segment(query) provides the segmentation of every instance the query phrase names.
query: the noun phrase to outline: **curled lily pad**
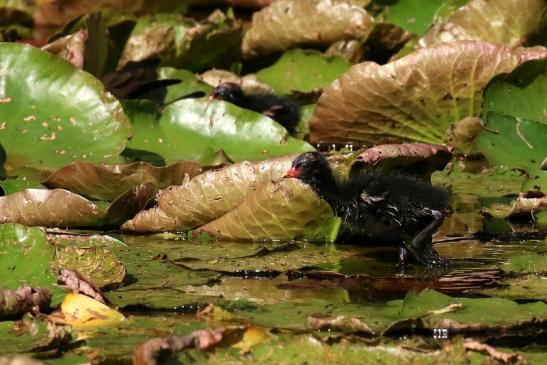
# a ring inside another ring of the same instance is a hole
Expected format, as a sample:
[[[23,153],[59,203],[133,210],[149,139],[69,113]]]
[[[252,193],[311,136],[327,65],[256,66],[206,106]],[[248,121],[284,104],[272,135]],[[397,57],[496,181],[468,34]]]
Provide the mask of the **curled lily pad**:
[[[231,82],[239,84],[243,90],[243,91],[252,93],[265,92],[272,92],[273,90],[271,86],[258,80],[256,75],[250,74],[241,77],[229,71],[218,69],[213,69],[202,73],[199,77],[202,81],[213,87],[215,87],[225,82]]]
[[[105,209],[104,204],[92,202],[79,195],[63,189],[46,190],[42,189],[28,189],[5,196],[0,198],[0,222],[17,223],[28,225],[56,227],[95,227],[105,225],[117,225],[130,218],[145,207],[148,201],[153,197],[155,190],[152,183],[146,183],[134,187],[123,194]]]
[[[417,51],[405,57],[382,66],[369,62],[362,63],[354,66],[324,90],[310,123],[311,142],[345,143],[351,141],[373,143],[383,138],[395,137],[405,140],[412,140],[433,143],[443,143],[449,125],[463,118],[479,115],[482,99],[482,92],[488,82],[497,74],[511,71],[525,58],[520,51],[513,51],[507,48],[489,43],[475,42],[455,42],[441,44]],[[525,57],[534,57],[534,55],[529,54]],[[538,52],[535,57],[540,57]]]
[[[141,212],[131,220],[121,225],[125,231],[150,232],[180,229],[191,229],[211,221],[237,207],[243,200],[246,195],[255,190],[262,184],[272,180],[281,178],[289,168],[295,155],[254,163],[244,162],[231,165],[219,170],[208,171],[190,180],[185,181],[182,185],[171,187],[160,192],[157,199],[158,206],[149,210]]]
[[[241,40],[241,28],[240,23],[219,11],[215,11],[205,20],[199,23],[193,20],[174,13],[164,14],[160,13],[140,18],[125,47],[121,57],[119,67],[130,61],[139,61],[150,58],[161,58],[163,66],[183,67],[187,69],[199,71],[212,66],[226,64],[228,59],[234,59],[232,49],[238,46]]]
[[[284,179],[280,181],[260,185],[257,190],[247,195],[238,207],[219,218],[200,227],[196,232],[207,232],[219,238],[231,240],[249,240],[253,241],[270,239],[285,240],[300,238],[312,240],[331,241],[335,240],[341,225],[341,221],[335,218],[330,205],[319,197],[310,187],[296,179]]]
[[[358,156],[351,160],[350,170],[350,174],[354,174],[364,170],[372,170],[389,171],[394,169],[401,170],[405,170],[413,174],[421,175],[428,177],[436,170],[442,170],[452,158],[451,148],[443,145],[437,145],[421,143],[412,143],[410,144],[388,144],[375,146],[356,153]]]
[[[192,178],[202,172],[202,168],[198,163],[189,162],[179,162],[163,167],[156,167],[146,163],[138,162],[125,165],[98,165],[86,162],[78,162],[62,167],[51,174],[43,183],[46,187],[67,189],[74,193],[96,199],[112,201],[132,187],[151,181],[158,188],[165,188],[169,186],[181,184],[186,176]]]
[[[477,40],[491,42],[504,45],[508,47],[515,47],[523,45],[534,34],[542,30],[547,21],[547,3],[543,0],[508,0],[502,1],[472,0],[465,5],[455,11],[445,23],[437,24],[430,28],[428,32],[420,39],[419,46],[426,47],[439,42],[451,42],[461,40]]]
[[[204,99],[188,99],[175,102],[165,107],[159,116],[155,104],[142,101],[125,103],[125,111],[134,123],[134,135],[127,147],[134,149],[148,151],[161,155],[168,162],[191,160],[209,165],[220,149],[233,161],[260,160],[282,155],[313,150],[311,146],[304,141],[290,137],[284,128],[268,117],[256,112],[240,108],[228,102]]]
[[[27,312],[31,312],[37,309],[44,311],[48,309],[51,302],[51,293],[48,288],[34,287],[24,285],[16,290],[0,290],[0,318],[21,314]]]
[[[245,57],[255,57],[281,51],[300,46],[329,45],[337,41],[348,39],[366,40],[373,27],[373,19],[362,7],[344,2],[334,2],[330,0],[301,0],[297,1],[281,0],[258,12],[254,13],[251,26],[243,38],[242,51]]]
[[[106,161],[118,155],[124,148],[130,133],[130,124],[118,101],[105,91],[101,83],[90,75],[80,70],[64,60],[31,46],[12,43],[0,44],[1,59],[0,64],[0,141],[6,153],[5,170],[9,174],[22,167],[32,167],[38,169],[55,168],[79,160],[98,162]]]
[[[60,38],[42,47],[43,50],[62,58],[71,63],[78,68],[82,69],[84,64],[84,45],[87,38],[87,31],[82,30]]]

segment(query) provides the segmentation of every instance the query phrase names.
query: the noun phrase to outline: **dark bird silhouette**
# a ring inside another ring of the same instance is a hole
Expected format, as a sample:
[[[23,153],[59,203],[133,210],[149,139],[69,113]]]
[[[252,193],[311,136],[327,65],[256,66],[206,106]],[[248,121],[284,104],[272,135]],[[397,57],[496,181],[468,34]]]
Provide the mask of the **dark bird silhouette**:
[[[428,266],[444,266],[449,262],[440,256],[432,247],[432,234],[442,223],[449,196],[447,191],[433,187],[427,182],[408,175],[367,173],[355,176],[346,182],[339,182],[334,178],[327,159],[315,151],[301,155],[294,160],[286,176],[297,178],[308,185],[330,204],[336,215],[344,219],[344,227],[354,234],[363,235],[372,239],[395,241],[401,244],[399,256],[401,263],[405,262],[409,253],[419,262]]]
[[[292,135],[300,119],[300,109],[298,105],[292,101],[272,93],[261,92],[259,93],[245,93],[237,83],[225,82],[216,87],[212,92],[210,97],[214,99],[220,99],[234,104],[243,108],[249,109],[263,114],[273,119],[286,128]]]

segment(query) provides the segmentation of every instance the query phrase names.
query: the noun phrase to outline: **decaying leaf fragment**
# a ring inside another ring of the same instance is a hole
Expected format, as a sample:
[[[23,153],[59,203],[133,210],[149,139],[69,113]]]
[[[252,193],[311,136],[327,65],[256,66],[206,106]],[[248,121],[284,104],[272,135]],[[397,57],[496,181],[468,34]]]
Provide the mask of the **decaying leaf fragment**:
[[[6,317],[25,313],[26,312],[42,312],[48,308],[51,302],[52,293],[48,288],[36,287],[32,287],[25,285],[14,291],[10,290],[4,290],[0,291],[0,319]]]
[[[373,18],[361,7],[347,2],[328,0],[300,0],[296,1],[288,0],[281,0],[253,14],[252,25],[243,38],[242,50],[244,57],[255,57],[292,48],[299,46],[328,45],[341,40],[356,39],[362,41],[366,40],[373,27]]]
[[[154,338],[143,343],[135,351],[133,358],[133,365],[155,365],[163,362],[159,359],[164,359],[168,357],[173,356],[178,352],[187,349],[195,348],[203,350],[213,347],[223,339],[223,335],[226,330],[225,328],[219,328],[212,330],[197,330],[185,336],[172,336],[164,338]]]

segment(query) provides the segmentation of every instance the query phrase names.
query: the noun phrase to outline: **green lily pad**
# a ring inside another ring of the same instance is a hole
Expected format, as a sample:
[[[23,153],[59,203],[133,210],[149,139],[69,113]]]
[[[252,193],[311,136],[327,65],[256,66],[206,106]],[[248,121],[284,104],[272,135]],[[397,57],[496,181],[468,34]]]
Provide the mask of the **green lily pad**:
[[[487,112],[485,122],[487,128],[477,138],[475,143],[477,147],[488,159],[492,163],[497,165],[524,169],[529,175],[528,184],[539,189],[544,189],[547,185],[547,171],[540,170],[540,166],[547,153],[547,149],[544,136],[547,135],[547,124],[540,123],[532,120],[509,116],[493,112]]]
[[[57,350],[60,345],[66,345],[72,341],[72,334],[69,326],[57,326],[48,321],[45,316],[34,318],[30,316],[25,316],[22,321],[18,322],[8,321],[0,322],[0,336],[2,340],[0,343],[0,352],[3,355],[36,352],[51,350]]]
[[[163,66],[183,67],[190,70],[199,71],[217,65],[229,64],[228,60],[234,57],[232,50],[239,45],[241,38],[241,27],[239,22],[227,16],[220,11],[215,11],[206,19],[199,23],[194,20],[175,13],[159,13],[139,18],[136,25],[127,42],[121,57],[119,65],[121,67],[131,61],[139,61],[151,58],[160,58]]]
[[[411,140],[432,143],[443,143],[448,126],[466,117],[479,115],[481,107],[483,90],[487,84],[495,75],[513,70],[524,58],[523,54],[498,45],[478,42],[455,42],[441,44],[417,51],[405,57],[381,66],[371,62],[367,62],[355,65],[323,91],[310,123],[311,142],[345,143],[352,141],[364,143],[374,143],[383,138],[397,138],[404,141]],[[542,57],[538,51],[525,57]]]
[[[100,200],[114,200],[131,188],[150,181],[159,189],[181,184],[186,176],[192,178],[202,172],[202,168],[199,164],[192,162],[180,162],[164,167],[156,167],[143,162],[139,162],[123,165],[99,165],[86,162],[78,162],[63,167],[52,173],[43,183],[50,188],[59,188],[66,189],[74,193]]]
[[[0,182],[0,187],[4,194],[0,194],[1,195],[8,195],[20,191],[27,189],[42,189],[46,187],[41,184],[37,182],[27,179],[7,179]]]
[[[202,92],[209,96],[213,88],[207,84],[201,81],[190,71],[168,67],[162,67],[158,69],[158,79],[174,79],[181,80],[180,84],[171,85],[166,88],[167,92],[159,101],[163,104],[167,104],[175,101],[185,96],[195,92]]]
[[[514,0],[498,1],[472,0],[457,10],[444,22],[436,24],[419,40],[420,47],[427,47],[440,42],[450,42],[462,40],[473,40],[491,42],[504,45],[512,48],[524,45],[533,35],[541,31],[545,21],[544,15],[547,10],[547,4],[542,0]],[[427,0],[422,3],[429,3]]]
[[[508,278],[499,282],[499,286],[492,288],[487,288],[480,291],[481,294],[513,300],[540,300],[547,301],[547,292],[545,288],[547,284],[547,280],[544,276],[531,274],[531,275],[520,276],[515,278]]]
[[[415,34],[420,35],[426,32],[430,26],[437,11],[447,0],[400,0],[388,7],[383,14],[383,21],[394,24],[407,31]]]
[[[131,220],[122,225],[123,230],[137,232],[153,232],[180,229],[191,229],[209,222],[236,208],[250,192],[254,191],[257,187],[270,181],[281,178],[288,170],[295,156],[292,155],[275,159],[254,163],[245,162],[229,165],[221,169],[208,171],[190,180],[185,181],[182,185],[169,188],[162,191],[157,195],[158,206],[149,210],[141,212]]]
[[[298,49],[285,52],[277,62],[270,67],[260,70],[256,75],[258,80],[271,86],[277,94],[289,94],[294,91],[306,92],[310,92],[328,85],[348,69],[350,65],[342,58],[337,56],[327,57],[316,51]]]
[[[284,179],[277,182],[259,185],[257,190],[247,195],[243,201],[237,207],[221,217],[200,227],[196,232],[207,232],[221,239],[236,240],[251,240],[251,241],[272,239],[279,240],[290,240],[298,238],[333,242],[336,238],[341,225],[341,219],[335,217],[330,205],[319,197],[309,186],[296,179]],[[255,207],[261,207],[258,211]]]
[[[128,145],[129,148],[153,152],[163,156],[167,163],[183,160],[192,160],[208,165],[215,157],[217,152],[222,149],[232,161],[261,160],[277,156],[314,150],[307,142],[290,137],[285,129],[273,120],[259,113],[244,109],[223,101],[213,101],[205,99],[187,99],[168,104],[159,116],[155,105],[149,102],[142,101],[126,103],[124,109],[134,124],[134,135]]]
[[[533,252],[529,252],[516,255],[511,257],[508,262],[504,263],[502,267],[504,270],[509,271],[523,273],[547,273],[547,257],[545,254],[541,254]]]
[[[107,236],[103,237],[99,236],[81,236],[57,235],[48,237],[50,241],[54,244],[56,251],[53,266],[56,270],[66,269],[76,271],[91,282],[95,287],[102,288],[116,286],[121,284],[125,276],[126,272],[124,264],[119,260],[114,252],[121,252],[121,250],[127,250],[127,246],[119,241]]]
[[[58,303],[62,294],[60,290],[56,285],[57,277],[53,272],[51,265],[54,257],[55,251],[54,247],[50,244],[43,229],[23,226],[18,224],[13,224],[5,223],[0,225],[0,264],[0,274],[3,278],[0,287],[3,289],[10,289],[14,290],[25,284],[32,286],[42,286],[47,287],[52,290],[54,305]]]
[[[301,0],[297,2],[284,0],[275,2],[260,11],[254,13],[251,26],[247,31],[243,39],[242,52],[245,57],[256,57],[301,46],[328,45],[340,40],[353,39],[365,41],[373,27],[373,19],[362,7],[344,2],[333,2],[329,0]]]
[[[130,135],[130,125],[118,101],[105,91],[101,83],[90,75],[78,69],[69,63],[34,47],[12,43],[0,44],[0,51],[3,55],[0,61],[0,141],[8,157],[3,166],[8,174],[12,174],[20,167],[31,167],[39,169],[55,168],[79,160],[102,162],[110,160],[122,151]]]

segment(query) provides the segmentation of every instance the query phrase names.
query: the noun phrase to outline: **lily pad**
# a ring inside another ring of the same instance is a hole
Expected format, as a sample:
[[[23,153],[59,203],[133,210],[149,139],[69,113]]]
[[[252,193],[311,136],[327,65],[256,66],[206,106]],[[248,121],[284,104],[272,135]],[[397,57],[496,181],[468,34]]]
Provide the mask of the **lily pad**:
[[[107,207],[99,202],[95,203],[88,200],[81,196],[64,189],[55,189],[51,190],[41,189],[28,189],[5,196],[0,198],[0,222],[17,223],[28,225],[55,227],[95,227],[105,225],[117,225],[132,217],[146,206],[147,202],[152,198],[155,191],[153,183],[146,183],[134,187],[122,195]]]
[[[311,146],[305,142],[289,136],[287,131],[276,122],[260,113],[240,108],[227,102],[202,99],[189,99],[175,102],[165,107],[159,116],[153,103],[142,101],[125,103],[125,110],[134,124],[134,135],[128,145],[129,148],[153,152],[163,156],[167,163],[183,160],[192,160],[208,165],[215,157],[217,152],[222,149],[232,161],[261,160],[282,155],[314,150]]]
[[[157,195],[158,206],[149,210],[141,212],[133,219],[123,224],[122,229],[127,231],[144,232],[153,232],[180,229],[191,229],[209,222],[237,207],[249,193],[257,189],[257,187],[269,181],[281,178],[288,171],[295,155],[255,163],[243,162],[230,165],[218,170],[208,171],[190,180],[185,181],[182,185],[169,188],[162,191]]]
[[[257,190],[246,196],[239,206],[221,217],[200,227],[196,232],[207,232],[219,238],[231,240],[251,240],[251,241],[272,239],[279,240],[289,240],[300,238],[312,240],[331,241],[335,240],[341,225],[341,219],[335,217],[329,204],[323,200],[308,186],[296,179],[284,179],[280,181],[260,185]],[[261,207],[257,211],[256,207]]]
[[[294,91],[309,92],[322,88],[328,85],[348,69],[350,65],[342,58],[337,56],[326,57],[317,51],[297,49],[285,52],[277,62],[270,67],[260,70],[256,75],[258,80],[271,86],[276,93],[281,94],[289,94]]]
[[[387,8],[382,15],[385,22],[394,24],[407,31],[415,34],[420,35],[426,32],[430,26],[437,11],[447,0],[400,0]]]
[[[169,86],[166,89],[167,91],[165,95],[161,97],[161,104],[167,104],[173,102],[187,95],[197,92],[202,92],[206,95],[210,94],[213,88],[200,80],[190,71],[168,67],[160,67],[158,70],[158,80],[171,79],[181,80],[181,83]]]
[[[275,2],[260,11],[254,13],[251,26],[247,31],[243,39],[242,52],[245,57],[256,57],[301,46],[326,46],[339,40],[354,39],[365,41],[373,28],[373,19],[362,7],[344,2],[333,2],[329,0],[302,0],[298,1],[283,0]]]
[[[12,174],[20,167],[31,167],[39,169],[55,168],[79,160],[87,160],[93,162],[102,162],[111,159],[122,151],[130,135],[130,125],[118,101],[105,91],[101,83],[90,75],[78,69],[69,63],[34,47],[20,44],[6,43],[0,45],[0,51],[3,55],[0,64],[0,141],[8,157],[3,166],[8,174]]]
[[[10,289],[14,290],[24,284],[32,286],[41,286],[49,288],[54,295],[53,300],[54,305],[59,302],[61,294],[60,288],[55,285],[58,276],[53,273],[51,263],[54,257],[55,249],[48,241],[44,230],[40,228],[27,227],[16,224],[0,224],[0,251],[3,253],[0,256],[0,274],[3,278],[0,285],[2,289]]]
[[[112,201],[128,190],[136,186],[150,181],[158,188],[165,188],[169,186],[181,184],[186,176],[192,178],[202,172],[202,168],[199,164],[192,162],[180,162],[164,167],[156,167],[143,162],[137,162],[125,165],[98,165],[86,162],[78,162],[63,167],[55,171],[42,183],[50,188],[62,188],[81,195],[100,200],[107,200]]]
[[[469,116],[479,115],[482,101],[482,92],[491,78],[500,73],[510,72],[525,58],[522,54],[504,47],[488,43],[476,42],[455,42],[441,44],[417,51],[405,57],[382,66],[369,62],[362,63],[352,67],[338,79],[325,89],[319,100],[310,124],[311,142],[345,143],[351,141],[366,143],[374,143],[383,138],[395,138],[433,143],[443,143],[448,128],[452,123]],[[540,57],[539,51],[535,56]]]
[[[220,11],[215,11],[206,19],[199,23],[189,18],[185,18],[179,14],[173,13],[160,13],[140,18],[137,23],[125,47],[120,60],[119,68],[131,61],[139,61],[151,58],[161,58],[163,66],[183,67],[190,70],[199,71],[217,65],[228,64],[228,59],[233,59],[234,55],[232,49],[238,46],[241,40],[241,27],[239,22],[225,15]]]
[[[350,175],[356,174],[364,170],[369,171],[373,170],[380,171],[402,170],[408,173],[429,178],[434,171],[439,170],[443,170],[446,165],[452,158],[451,148],[442,145],[438,145],[419,143],[413,143],[409,144],[387,144],[379,145],[361,151],[357,151],[354,156],[349,158],[350,162]]]
[[[508,278],[499,282],[499,286],[493,288],[489,288],[481,290],[480,293],[486,295],[513,300],[540,300],[547,301],[547,292],[545,288],[547,284],[547,280],[544,276],[531,274],[531,275],[520,276],[515,278]]]
[[[447,21],[433,26],[419,41],[419,46],[427,47],[440,42],[450,42],[462,40],[477,40],[501,44],[512,48],[524,45],[534,34],[540,32],[545,25],[547,8],[547,4],[542,0],[507,0],[503,1],[471,0],[465,5],[456,10]]]

